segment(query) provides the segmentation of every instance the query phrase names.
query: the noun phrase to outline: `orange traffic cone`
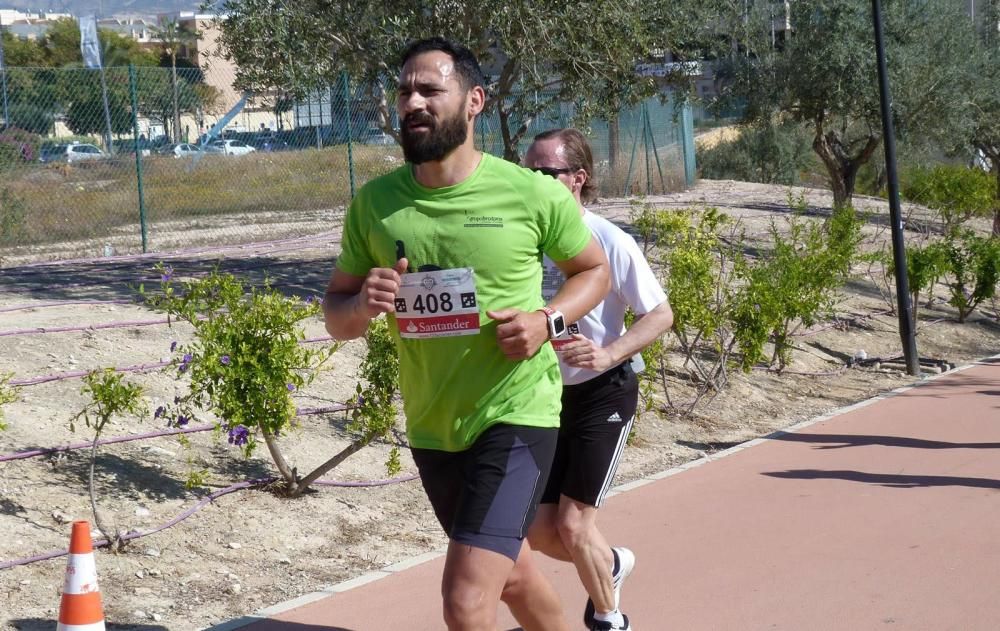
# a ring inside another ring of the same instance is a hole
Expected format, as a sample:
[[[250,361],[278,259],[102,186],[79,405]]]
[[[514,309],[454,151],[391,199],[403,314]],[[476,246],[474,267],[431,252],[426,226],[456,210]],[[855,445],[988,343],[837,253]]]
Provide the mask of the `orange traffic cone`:
[[[105,626],[100,592],[98,588],[96,566],[88,521],[75,521],[72,525],[72,529],[68,561],[58,620],[57,631],[105,631]]]

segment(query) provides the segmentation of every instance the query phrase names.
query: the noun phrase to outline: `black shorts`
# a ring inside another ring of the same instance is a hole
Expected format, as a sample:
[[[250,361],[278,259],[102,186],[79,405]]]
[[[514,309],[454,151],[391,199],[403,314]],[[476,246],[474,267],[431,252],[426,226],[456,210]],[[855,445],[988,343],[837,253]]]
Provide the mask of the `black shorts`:
[[[534,428],[500,423],[487,428],[466,451],[454,452],[415,448],[411,450],[425,490],[440,523],[451,540],[500,553],[516,561],[522,542],[535,515],[542,491],[545,487],[557,441],[558,430],[554,428]]]
[[[558,503],[561,495],[598,508],[610,487],[632,426],[638,402],[638,378],[627,362],[586,382],[564,386],[559,438],[548,483],[542,497],[541,503]]]

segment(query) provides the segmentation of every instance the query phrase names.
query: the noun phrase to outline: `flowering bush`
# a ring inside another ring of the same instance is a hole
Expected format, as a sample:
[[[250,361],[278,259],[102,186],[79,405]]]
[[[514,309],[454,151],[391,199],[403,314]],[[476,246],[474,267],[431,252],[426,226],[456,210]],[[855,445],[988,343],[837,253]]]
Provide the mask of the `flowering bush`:
[[[186,425],[201,411],[213,412],[230,445],[241,448],[248,457],[262,438],[284,481],[286,494],[300,495],[317,476],[335,466],[328,462],[302,479],[286,461],[279,448],[278,437],[295,423],[296,412],[293,395],[312,380],[338,348],[338,344],[310,348],[300,344],[305,337],[300,323],[321,313],[321,301],[284,296],[267,283],[261,288],[246,288],[233,275],[214,272],[200,280],[177,284],[171,268],[159,265],[160,291],[154,294],[140,290],[149,305],[189,324],[195,329],[195,342],[183,345],[171,344],[171,351],[182,354],[175,364],[178,375],[190,378],[190,390],[187,395],[176,398],[173,405],[159,407],[155,414],[177,428]]]

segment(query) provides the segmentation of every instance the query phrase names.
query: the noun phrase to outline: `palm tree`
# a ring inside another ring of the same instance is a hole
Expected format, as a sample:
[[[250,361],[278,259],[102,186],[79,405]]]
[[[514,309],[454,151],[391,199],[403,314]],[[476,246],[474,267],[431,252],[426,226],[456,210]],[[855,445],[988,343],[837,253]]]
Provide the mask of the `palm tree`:
[[[173,113],[172,134],[174,142],[180,142],[180,113],[178,103],[177,72],[176,62],[178,53],[181,47],[195,43],[199,39],[199,34],[173,20],[163,22],[153,29],[155,36],[160,40],[163,52],[171,58],[171,81],[173,97]]]

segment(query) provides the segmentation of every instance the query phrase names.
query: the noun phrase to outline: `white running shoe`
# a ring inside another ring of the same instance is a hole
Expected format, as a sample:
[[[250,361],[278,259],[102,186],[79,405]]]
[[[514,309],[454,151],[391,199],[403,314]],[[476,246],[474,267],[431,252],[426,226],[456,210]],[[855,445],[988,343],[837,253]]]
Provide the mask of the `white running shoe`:
[[[616,611],[619,607],[621,590],[624,582],[634,569],[636,559],[634,554],[630,549],[623,547],[612,547],[614,559],[614,567],[612,576],[614,592],[614,606]],[[627,617],[623,615],[625,622],[625,627],[606,626],[612,623],[595,619],[595,609],[592,599],[588,598],[585,609],[584,618],[585,625],[592,631],[631,631]]]

